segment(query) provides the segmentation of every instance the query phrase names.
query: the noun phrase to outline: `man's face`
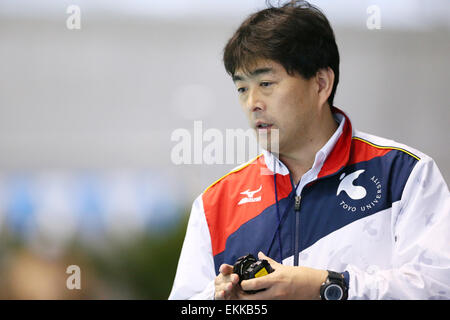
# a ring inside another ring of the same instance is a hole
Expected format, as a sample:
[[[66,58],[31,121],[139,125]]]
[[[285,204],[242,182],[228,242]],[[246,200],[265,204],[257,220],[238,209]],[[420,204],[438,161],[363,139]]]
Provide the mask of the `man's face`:
[[[317,129],[317,107],[318,103],[317,86],[313,76],[309,81],[297,74],[290,76],[281,64],[270,60],[259,60],[247,74],[238,69],[233,78],[238,91],[240,104],[248,118],[251,127],[255,129],[261,147],[270,151],[276,142],[277,137],[275,129],[277,129],[279,134],[278,147],[280,154],[288,155],[303,145],[312,140],[314,133]]]

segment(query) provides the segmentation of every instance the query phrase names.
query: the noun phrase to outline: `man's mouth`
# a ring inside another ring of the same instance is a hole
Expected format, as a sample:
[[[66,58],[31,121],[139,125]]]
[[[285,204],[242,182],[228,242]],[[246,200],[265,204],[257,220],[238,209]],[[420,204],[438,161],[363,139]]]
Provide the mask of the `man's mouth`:
[[[273,125],[273,124],[261,122],[257,122],[256,124],[256,128],[257,130],[261,130],[266,129],[266,130],[270,129]]]

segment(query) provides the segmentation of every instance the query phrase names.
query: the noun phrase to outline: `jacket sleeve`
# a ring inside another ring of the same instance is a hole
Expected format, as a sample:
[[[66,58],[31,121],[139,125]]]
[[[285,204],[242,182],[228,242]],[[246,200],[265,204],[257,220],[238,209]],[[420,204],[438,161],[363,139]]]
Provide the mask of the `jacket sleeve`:
[[[406,184],[399,204],[393,212],[393,268],[388,270],[378,270],[374,269],[370,272],[363,271],[351,265],[346,268],[349,273],[349,299],[450,299],[450,195],[447,185],[433,160],[426,156],[422,160],[418,161]]]
[[[210,235],[203,207],[202,194],[194,202],[192,208],[182,249],[172,290],[168,299],[174,300],[189,299],[201,299],[205,300],[214,298],[214,288],[215,272]]]

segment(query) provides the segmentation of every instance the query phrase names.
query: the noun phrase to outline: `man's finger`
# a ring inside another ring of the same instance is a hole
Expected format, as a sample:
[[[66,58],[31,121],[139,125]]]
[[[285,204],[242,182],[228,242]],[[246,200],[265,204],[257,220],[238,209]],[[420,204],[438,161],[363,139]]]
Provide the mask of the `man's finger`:
[[[264,276],[261,277],[248,280],[244,280],[241,282],[241,286],[243,290],[247,291],[252,290],[257,290],[264,289],[270,287],[272,283],[271,274]]]
[[[231,274],[230,277],[231,280],[234,286],[235,285],[239,282],[239,276],[236,274]]]
[[[215,296],[215,300],[224,300],[225,296],[225,292],[222,290],[218,292],[216,292]]]
[[[264,259],[268,261],[270,265],[274,270],[278,267],[279,263],[267,256],[262,252],[261,251],[258,253],[258,257],[260,260]]]
[[[233,266],[226,264],[222,264],[219,269],[219,272],[225,275],[231,274],[233,271]]]

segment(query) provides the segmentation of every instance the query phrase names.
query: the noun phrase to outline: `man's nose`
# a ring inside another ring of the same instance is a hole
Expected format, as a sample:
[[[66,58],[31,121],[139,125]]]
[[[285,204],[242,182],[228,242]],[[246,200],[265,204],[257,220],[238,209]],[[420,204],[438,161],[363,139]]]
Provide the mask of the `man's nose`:
[[[247,106],[250,112],[254,112],[263,110],[265,109],[265,105],[263,100],[260,94],[257,89],[251,89],[248,95]]]

